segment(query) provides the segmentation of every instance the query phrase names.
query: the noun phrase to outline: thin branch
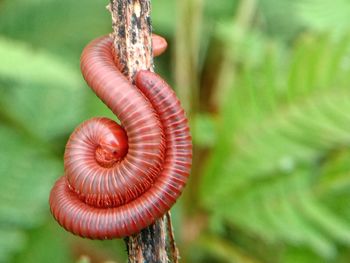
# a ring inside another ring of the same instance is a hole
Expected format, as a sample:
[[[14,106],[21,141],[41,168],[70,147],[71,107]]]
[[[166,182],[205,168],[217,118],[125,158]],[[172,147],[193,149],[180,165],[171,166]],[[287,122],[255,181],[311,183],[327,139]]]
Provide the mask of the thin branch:
[[[124,74],[133,82],[135,74],[141,69],[145,69],[153,71],[154,67],[153,63],[151,35],[152,32],[150,14],[151,10],[150,0],[111,0],[110,4],[108,8],[112,16],[112,23],[114,39],[114,48],[117,59],[116,63]],[[129,257],[129,263],[160,263],[177,262],[177,251],[176,256],[172,256],[173,260],[169,260],[168,251],[174,255],[177,250],[172,233],[170,221],[170,214],[167,219],[166,217],[157,220],[154,224],[143,230],[138,234],[129,237],[125,239]],[[166,227],[169,222],[170,228]]]

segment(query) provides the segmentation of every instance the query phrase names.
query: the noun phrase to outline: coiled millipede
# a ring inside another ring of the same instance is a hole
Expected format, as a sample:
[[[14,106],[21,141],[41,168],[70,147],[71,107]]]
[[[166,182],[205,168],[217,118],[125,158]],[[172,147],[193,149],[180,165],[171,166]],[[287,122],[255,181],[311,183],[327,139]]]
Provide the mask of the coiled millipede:
[[[81,70],[86,81],[100,99],[108,106],[121,122],[121,126],[108,118],[93,118],[80,125],[71,135],[66,146],[64,158],[65,173],[55,184],[51,192],[49,200],[52,214],[62,227],[76,235],[94,239],[108,239],[129,236],[148,226],[167,212],[179,197],[185,185],[191,169],[192,153],[192,143],[187,119],[178,99],[168,84],[157,75],[148,71],[141,71],[136,74],[135,85],[131,84],[115,65],[111,37],[106,36],[94,40],[84,49],[81,59]],[[155,56],[163,52],[167,43],[158,36],[153,36],[153,48]]]

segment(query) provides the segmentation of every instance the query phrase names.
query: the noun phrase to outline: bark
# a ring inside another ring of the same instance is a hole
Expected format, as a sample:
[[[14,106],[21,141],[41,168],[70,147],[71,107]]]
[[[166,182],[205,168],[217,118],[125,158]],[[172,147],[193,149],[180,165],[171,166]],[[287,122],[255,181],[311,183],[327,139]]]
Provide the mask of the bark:
[[[117,58],[116,62],[123,73],[133,82],[136,72],[143,69],[154,71],[151,36],[152,31],[150,15],[151,11],[151,7],[150,0],[111,0],[108,8],[112,16],[112,23],[114,39],[114,51]],[[159,263],[178,262],[178,253],[173,236],[170,213],[159,219],[152,225],[146,228],[139,233],[135,235],[125,238],[129,259],[129,263]]]

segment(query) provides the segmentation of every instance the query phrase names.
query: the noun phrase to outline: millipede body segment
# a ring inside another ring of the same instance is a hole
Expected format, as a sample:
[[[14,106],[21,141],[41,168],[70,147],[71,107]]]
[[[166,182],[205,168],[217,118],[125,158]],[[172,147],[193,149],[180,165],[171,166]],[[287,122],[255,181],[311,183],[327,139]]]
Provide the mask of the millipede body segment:
[[[153,223],[170,209],[182,192],[190,172],[192,157],[192,143],[187,119],[178,99],[168,84],[157,75],[148,71],[141,71],[136,74],[135,85],[131,84],[115,65],[112,49],[112,38],[106,36],[94,40],[84,49],[81,59],[81,67],[84,78],[96,94],[112,111],[120,121],[121,125],[112,120],[103,117],[90,119],[82,124],[72,133],[66,146],[64,161],[65,174],[55,184],[51,192],[49,200],[52,214],[62,227],[74,234],[93,239],[108,239],[128,236],[136,233]],[[153,36],[153,48],[156,56],[165,50],[166,42],[158,36]]]

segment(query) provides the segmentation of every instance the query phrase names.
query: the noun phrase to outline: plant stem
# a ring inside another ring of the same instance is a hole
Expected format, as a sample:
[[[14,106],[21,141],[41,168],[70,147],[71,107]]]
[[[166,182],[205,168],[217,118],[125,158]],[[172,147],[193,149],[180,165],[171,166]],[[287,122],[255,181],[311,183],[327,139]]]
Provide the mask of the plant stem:
[[[236,66],[235,53],[237,52],[237,48],[231,42],[230,45],[223,48],[223,58],[219,66],[219,70],[217,74],[217,82],[213,90],[215,91],[211,99],[213,107],[221,110],[221,106],[225,104],[225,97],[229,93],[229,89],[233,87],[234,85],[236,73]],[[242,42],[252,24],[256,12],[257,6],[257,0],[241,0],[238,7],[237,12],[232,22],[232,34],[237,45]]]
[[[150,18],[151,8],[150,0],[111,0],[108,8],[112,16],[112,22],[114,41],[114,48],[117,60],[116,62],[122,72],[128,77],[131,82],[134,82],[135,73],[142,69],[154,70],[152,51],[152,42],[151,35],[152,31]],[[139,233],[125,238],[129,259],[129,263],[160,263],[177,262],[177,250],[170,229],[171,229],[170,214],[158,220],[152,225],[144,229]],[[171,261],[167,251],[173,252]]]
[[[199,91],[199,82],[198,78],[199,68],[198,61],[200,46],[200,39],[202,19],[203,0],[178,0],[176,3],[177,11],[175,56],[176,62],[175,73],[177,93],[188,116],[192,115],[197,110],[198,104],[197,100]]]
[[[116,61],[122,72],[133,82],[136,72],[142,69],[153,70],[152,42],[151,37],[152,30],[151,26],[150,13],[151,11],[150,0],[111,0],[109,7],[112,17],[112,25],[114,33],[114,48],[119,61]]]

